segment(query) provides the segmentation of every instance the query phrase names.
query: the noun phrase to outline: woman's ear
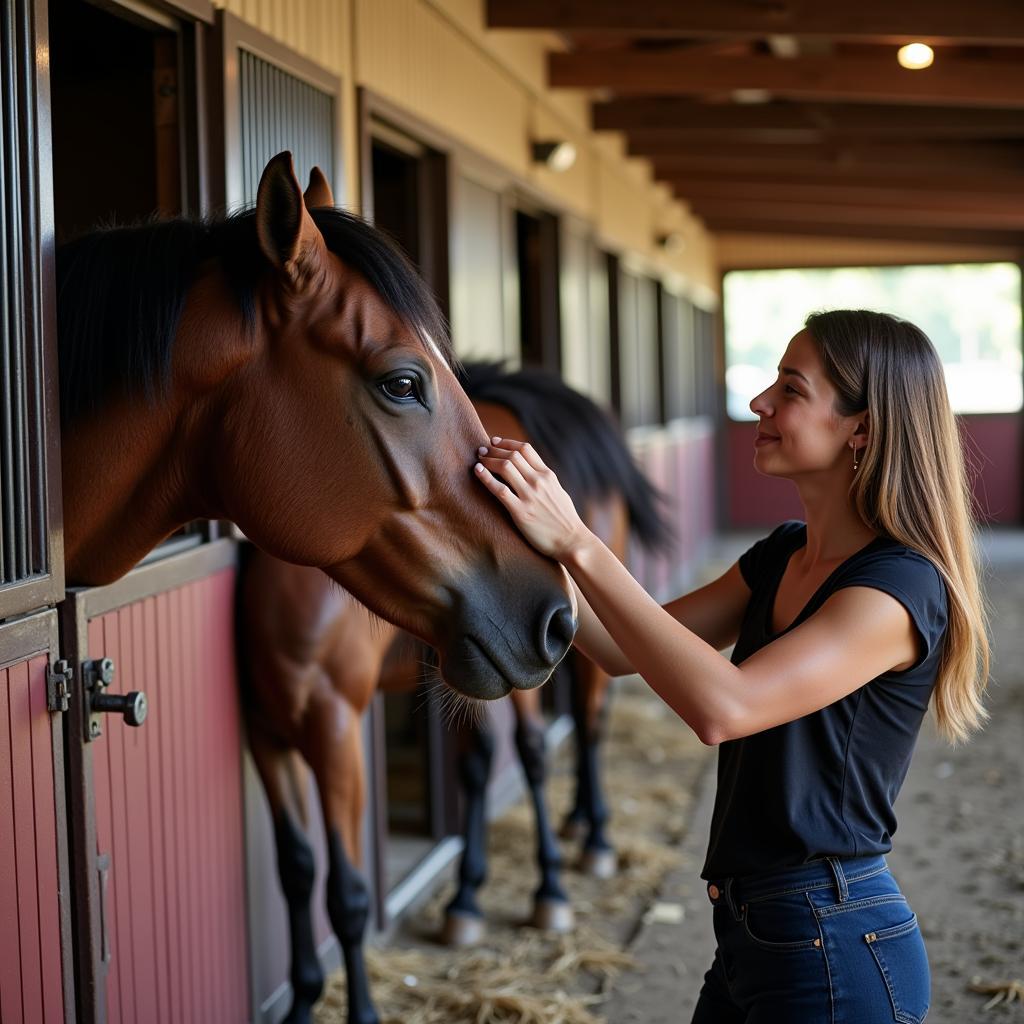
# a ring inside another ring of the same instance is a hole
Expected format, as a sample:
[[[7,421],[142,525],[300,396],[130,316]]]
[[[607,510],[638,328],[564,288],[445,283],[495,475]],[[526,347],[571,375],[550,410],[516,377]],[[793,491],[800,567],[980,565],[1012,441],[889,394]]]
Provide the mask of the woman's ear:
[[[861,449],[867,445],[870,439],[870,417],[869,413],[866,409],[863,413],[858,414],[856,423],[852,438],[854,448]]]

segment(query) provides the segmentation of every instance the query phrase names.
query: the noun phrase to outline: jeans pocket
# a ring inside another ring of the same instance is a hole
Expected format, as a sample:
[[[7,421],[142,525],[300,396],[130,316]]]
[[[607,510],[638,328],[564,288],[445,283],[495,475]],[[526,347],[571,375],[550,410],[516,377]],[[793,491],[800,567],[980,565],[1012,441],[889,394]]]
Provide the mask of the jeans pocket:
[[[748,938],[760,948],[784,952],[820,948],[820,935],[816,919],[802,892],[785,896],[763,900],[744,905],[741,912],[744,929]]]
[[[894,1020],[900,1024],[921,1024],[928,1012],[930,1001],[930,976],[925,947],[915,914],[907,922],[865,934],[864,938],[882,974],[892,1005]]]

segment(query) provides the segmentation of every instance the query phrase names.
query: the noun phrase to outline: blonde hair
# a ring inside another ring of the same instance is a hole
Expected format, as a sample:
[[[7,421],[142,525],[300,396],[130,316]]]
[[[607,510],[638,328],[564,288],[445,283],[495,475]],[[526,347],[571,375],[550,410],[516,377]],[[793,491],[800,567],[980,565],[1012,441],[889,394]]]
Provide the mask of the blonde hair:
[[[963,740],[989,717],[982,700],[988,679],[990,658],[986,611],[980,585],[972,503],[959,433],[949,403],[941,362],[929,338],[913,324],[888,314],[859,310],[836,310],[809,315],[805,324],[822,353],[825,370],[838,392],[837,411],[845,416],[868,410],[870,417],[869,438],[851,487],[851,497],[862,520],[874,530],[917,551],[933,563],[945,583],[948,599],[948,625],[932,704],[940,731],[952,744]]]

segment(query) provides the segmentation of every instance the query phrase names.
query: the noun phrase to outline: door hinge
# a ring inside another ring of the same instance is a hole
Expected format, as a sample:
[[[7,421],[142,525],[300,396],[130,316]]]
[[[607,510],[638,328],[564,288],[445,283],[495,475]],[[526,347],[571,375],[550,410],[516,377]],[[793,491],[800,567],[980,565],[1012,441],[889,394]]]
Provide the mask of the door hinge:
[[[69,663],[66,659],[59,659],[50,666],[47,677],[47,709],[53,712],[67,712],[69,703],[74,672]]]

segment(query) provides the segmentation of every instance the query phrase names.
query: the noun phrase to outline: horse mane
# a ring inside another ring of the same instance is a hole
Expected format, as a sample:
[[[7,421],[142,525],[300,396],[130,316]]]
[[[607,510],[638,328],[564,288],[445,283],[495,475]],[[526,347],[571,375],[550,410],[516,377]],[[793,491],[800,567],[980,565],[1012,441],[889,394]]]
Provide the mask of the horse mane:
[[[600,500],[619,494],[627,504],[630,527],[637,540],[651,550],[668,547],[675,537],[664,511],[664,498],[637,466],[611,416],[589,398],[568,386],[557,374],[528,366],[510,373],[502,362],[466,362],[461,366],[461,382],[471,399],[502,405],[520,420],[532,444],[554,471],[580,511],[588,500]]]
[[[248,330],[255,326],[255,287],[269,266],[258,245],[254,208],[223,217],[156,221],[97,229],[57,248],[58,346],[62,421],[69,423],[94,410],[113,394],[141,394],[153,400],[169,380],[174,341],[188,291],[206,261],[220,262]],[[432,293],[394,242],[356,215],[334,208],[316,208],[309,212],[332,252],[367,280],[389,307],[422,338],[430,337],[451,366],[455,363],[447,326]]]

